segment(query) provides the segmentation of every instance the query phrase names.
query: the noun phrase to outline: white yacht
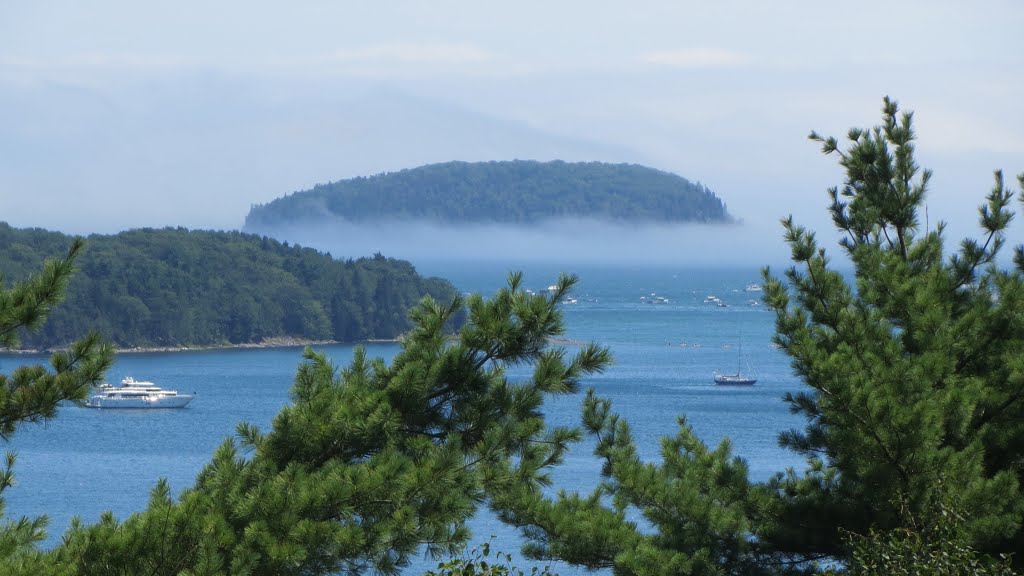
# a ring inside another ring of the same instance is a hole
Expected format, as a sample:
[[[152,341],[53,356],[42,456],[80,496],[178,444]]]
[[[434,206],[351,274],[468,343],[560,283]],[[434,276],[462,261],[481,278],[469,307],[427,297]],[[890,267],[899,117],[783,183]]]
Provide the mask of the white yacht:
[[[176,391],[163,389],[148,381],[137,381],[130,377],[126,377],[121,382],[121,386],[114,386],[110,384],[103,384],[96,389],[98,393],[89,398],[84,405],[93,408],[179,408],[184,407],[192,400],[193,396],[189,394],[180,394]]]

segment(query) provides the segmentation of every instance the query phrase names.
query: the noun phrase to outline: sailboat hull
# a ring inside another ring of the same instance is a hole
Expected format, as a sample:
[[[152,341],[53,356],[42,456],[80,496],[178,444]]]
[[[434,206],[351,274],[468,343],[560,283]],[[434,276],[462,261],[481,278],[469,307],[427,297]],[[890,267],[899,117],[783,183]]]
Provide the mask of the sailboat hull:
[[[742,346],[742,330],[740,335],[737,358],[737,371],[733,374],[724,374],[716,370],[714,373],[714,382],[719,385],[738,385],[742,386],[755,384],[758,378],[751,376],[742,374],[743,359]]]
[[[721,385],[752,385],[756,383],[758,379],[737,373],[737,374],[716,374],[714,376],[715,383]]]

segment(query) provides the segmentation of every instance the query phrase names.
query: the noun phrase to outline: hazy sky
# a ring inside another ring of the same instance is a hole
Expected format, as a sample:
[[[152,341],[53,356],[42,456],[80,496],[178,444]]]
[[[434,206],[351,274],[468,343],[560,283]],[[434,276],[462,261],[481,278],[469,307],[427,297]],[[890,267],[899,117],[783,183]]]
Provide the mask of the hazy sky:
[[[74,233],[109,232],[144,226],[239,229],[250,206],[323,182],[451,160],[553,159],[637,162],[707,184],[745,224],[738,246],[748,246],[747,257],[780,252],[778,219],[788,214],[824,232],[827,227],[825,189],[840,182],[836,165],[805,138],[811,129],[842,137],[850,126],[875,126],[883,96],[890,95],[916,114],[920,162],[936,171],[929,199],[929,220],[949,219],[953,237],[973,231],[974,210],[990,187],[994,168],[1013,176],[1024,171],[1024,4],[1017,1],[785,2],[577,1],[543,2],[263,2],[7,1],[0,4],[0,219],[18,227],[40,227]],[[676,257],[711,246],[678,247]],[[1024,240],[1020,221],[1010,241]]]

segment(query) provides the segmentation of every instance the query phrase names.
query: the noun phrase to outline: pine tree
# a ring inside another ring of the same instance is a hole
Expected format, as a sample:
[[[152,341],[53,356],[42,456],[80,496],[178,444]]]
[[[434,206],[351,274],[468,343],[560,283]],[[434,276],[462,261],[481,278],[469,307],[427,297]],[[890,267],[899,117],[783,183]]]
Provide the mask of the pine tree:
[[[42,365],[21,365],[9,374],[0,374],[0,438],[7,441],[21,424],[45,421],[55,417],[62,402],[83,402],[92,388],[100,382],[113,360],[113,349],[95,334],[90,334],[66,349],[50,354],[50,368]],[[46,261],[39,273],[8,288],[0,275],[0,347],[7,349],[17,348],[21,331],[37,329],[45,320],[50,311],[61,302],[76,260],[84,249],[84,241],[75,238],[65,257]],[[41,573],[41,556],[32,546],[45,538],[46,516],[32,519],[24,518],[9,520],[0,528],[0,573]],[[13,453],[7,452],[5,466],[0,471],[0,494],[14,483],[13,467],[16,459]],[[0,496],[0,515],[3,511],[3,500]]]
[[[594,395],[585,402],[583,424],[597,439],[596,455],[604,461],[603,482],[591,496],[563,493],[551,499],[527,487],[505,490],[494,499],[506,520],[521,527],[530,541],[525,552],[537,558],[556,558],[583,566],[612,568],[615,574],[779,574],[816,571],[820,565],[861,569],[899,549],[936,562],[931,573],[939,574],[950,556],[932,552],[947,549],[985,565],[1007,553],[1022,561],[1024,505],[1020,488],[1024,465],[1024,248],[1018,248],[1012,269],[998,259],[1012,215],[1012,196],[999,172],[979,214],[983,240],[963,240],[956,252],[946,255],[943,223],[925,230],[919,218],[931,174],[915,163],[912,114],[900,114],[895,101],[885,98],[881,127],[849,130],[849,145],[843,150],[836,139],[810,134],[826,154],[836,155],[847,176],[843,186],[829,190],[831,218],[843,236],[840,246],[854,269],[849,282],[810,231],[788,218],[782,221],[794,264],[779,279],[765,267],[766,301],[776,313],[776,342],[792,359],[792,366],[808,390],[785,398],[793,411],[807,417],[806,429],[782,432],[780,442],[808,459],[802,474],[790,469],[761,484],[749,483],[743,460],[732,456],[727,440],[710,451],[681,419],[677,437],[662,439],[661,462],[640,462],[626,422]],[[949,513],[963,519],[947,531],[928,530]]]
[[[785,549],[808,554],[845,555],[840,529],[865,536],[869,530],[920,529],[940,520],[938,511],[950,507],[965,517],[959,537],[986,552],[1016,552],[1020,547],[1024,504],[1019,487],[1024,468],[1024,266],[1002,270],[997,259],[1010,221],[1012,196],[999,172],[979,216],[983,240],[963,240],[958,251],[946,256],[943,224],[924,230],[919,219],[931,173],[920,170],[914,159],[912,114],[899,114],[896,102],[886,98],[883,107],[883,124],[873,129],[850,129],[847,149],[840,149],[837,139],[810,135],[826,153],[836,155],[847,176],[842,188],[829,189],[831,218],[843,236],[840,245],[853,266],[852,286],[834,266],[811,232],[786,218],[784,225],[794,264],[784,274],[790,288],[765,270],[766,300],[777,313],[775,342],[791,357],[794,369],[810,390],[786,398],[793,411],[807,417],[807,428],[783,433],[780,443],[809,458],[810,467],[801,477],[791,472],[771,484],[784,495],[783,515],[770,540]]]
[[[768,574],[782,565],[769,554],[762,553],[752,535],[763,498],[749,482],[746,462],[732,455],[730,442],[724,439],[714,451],[708,448],[681,417],[676,437],[661,439],[661,464],[641,461],[627,421],[611,411],[611,403],[590,390],[584,402],[583,421],[585,429],[596,437],[595,453],[602,459],[604,481],[588,496],[562,491],[552,500],[528,486],[507,490],[495,496],[494,504],[506,522],[522,527],[530,541],[523,551],[534,559],[556,559],[592,569],[612,569],[615,574],[667,575]]]
[[[560,461],[568,442],[579,437],[573,429],[546,429],[540,409],[546,395],[576,392],[581,377],[603,369],[611,359],[607,349],[588,344],[571,356],[548,342],[564,330],[558,303],[575,284],[575,277],[563,276],[550,296],[532,295],[521,289],[521,274],[512,274],[506,287],[488,301],[477,295],[442,305],[428,298],[411,313],[414,326],[391,363],[369,358],[361,348],[341,374],[324,355],[308,350],[293,382],[292,403],[277,415],[267,433],[246,424],[238,426],[238,438],[225,441],[191,487],[174,499],[163,481],[156,485],[147,509],[120,522],[108,514],[96,525],[73,524],[58,548],[46,558],[52,570],[73,569],[76,574],[288,575],[395,573],[422,549],[437,556],[455,554],[468,539],[465,522],[495,487],[514,484],[536,487],[549,483],[546,470]],[[507,375],[508,366],[533,365],[533,375],[518,382]],[[465,306],[469,317],[454,339],[446,326]]]

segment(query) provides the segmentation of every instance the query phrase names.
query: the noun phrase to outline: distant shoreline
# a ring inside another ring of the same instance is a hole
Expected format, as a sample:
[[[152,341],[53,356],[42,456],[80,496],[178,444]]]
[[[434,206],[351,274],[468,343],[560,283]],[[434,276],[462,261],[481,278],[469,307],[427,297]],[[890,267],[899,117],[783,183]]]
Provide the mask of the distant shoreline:
[[[169,347],[145,347],[115,348],[115,354],[122,354],[180,352],[212,350],[286,348],[312,346],[331,345],[350,345],[392,343],[399,343],[401,338],[381,339],[368,339],[355,342],[344,342],[333,340],[312,340],[290,337],[277,337],[266,339],[257,343],[224,344]],[[50,353],[61,349],[40,350],[36,349],[14,349],[4,350],[0,349],[0,355],[24,355]],[[586,341],[564,338],[548,338],[549,344],[559,346],[581,346],[587,344]]]
[[[181,352],[211,350],[248,349],[280,348],[348,344],[356,345],[363,344],[390,343],[397,343],[400,339],[370,339],[349,343],[332,340],[312,340],[290,337],[274,337],[251,343],[223,344],[183,346],[115,348],[115,354],[151,353],[156,352]],[[0,350],[0,354],[44,354],[56,351],[57,349],[48,350],[28,349],[12,349],[8,350]]]
[[[208,350],[251,349],[299,347],[315,345],[327,345],[340,344],[341,342],[330,340],[310,340],[287,337],[275,337],[258,342],[246,343],[167,347],[145,347],[117,348],[115,353],[122,354],[164,352],[182,352]]]

